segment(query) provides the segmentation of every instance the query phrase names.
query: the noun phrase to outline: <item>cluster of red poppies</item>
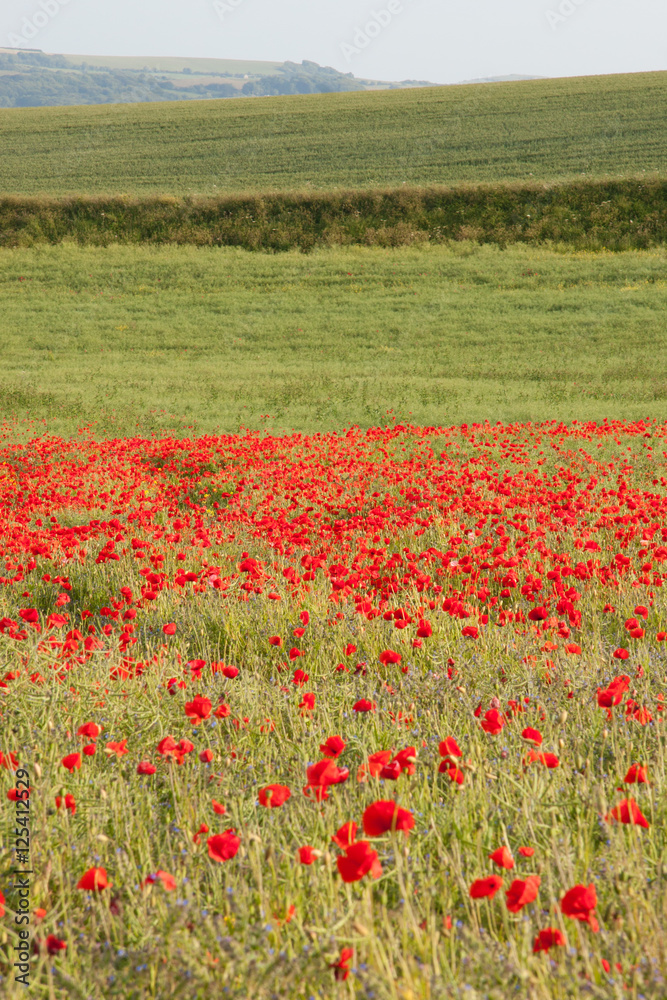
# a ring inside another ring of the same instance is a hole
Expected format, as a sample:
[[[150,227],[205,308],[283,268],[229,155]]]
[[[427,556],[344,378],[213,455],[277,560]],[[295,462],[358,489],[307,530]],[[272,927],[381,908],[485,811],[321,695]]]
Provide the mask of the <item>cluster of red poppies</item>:
[[[168,664],[167,695],[187,691],[183,714],[191,727],[228,719],[231,731],[251,725],[249,717],[234,718],[225,696],[217,703],[197,688],[206,677],[242,685],[244,668],[197,655],[175,609],[189,601],[226,608],[266,602],[266,609],[302,608],[290,638],[264,635],[262,653],[286,691],[298,691],[300,716],[316,715],[319,695],[309,690],[309,595],[327,600],[318,625],[332,629],[345,618],[376,627],[385,647],[377,655],[346,641],[331,666],[331,678],[376,675],[390,697],[409,672],[429,663],[446,628],[461,647],[484,650],[495,634],[518,636],[534,646],[522,662],[575,697],[566,669],[590,655],[587,610],[593,601],[608,627],[604,639],[607,663],[635,660],[633,677],[600,670],[591,703],[613,724],[615,712],[641,727],[660,725],[665,697],[650,686],[647,645],[667,638],[659,597],[667,574],[666,426],[642,421],[631,424],[472,425],[455,428],[394,427],[336,434],[276,438],[254,434],[184,440],[65,441],[49,438],[3,448],[4,475],[0,479],[0,643],[12,666],[0,679],[5,692],[23,674],[35,685],[73,685],[89,664],[108,661],[109,683],[128,683]],[[389,798],[367,804],[359,825],[350,819],[334,835],[337,871],[346,884],[383,874],[373,838],[410,833],[416,817]],[[523,769],[555,771],[562,765],[556,750],[544,749],[541,729],[520,722],[528,709],[544,720],[543,708],[526,697],[494,698],[471,711],[485,739],[521,729]],[[337,762],[347,742],[336,734],[319,745],[323,758],[307,766],[303,794],[320,806],[351,774]],[[415,773],[419,749],[412,744],[400,750],[378,750],[357,766],[357,782],[392,781]],[[166,735],[135,768],[148,778],[161,766],[186,765],[196,748],[191,739]],[[453,736],[440,735],[438,771],[463,792],[474,767]],[[597,930],[595,885],[568,888],[559,903],[562,914]],[[83,746],[61,758],[71,776],[96,752],[101,727],[91,720],[77,728]],[[538,898],[541,877],[528,873],[505,889],[506,910],[515,914]],[[209,858],[216,863],[233,860],[243,843],[235,827],[206,837]],[[634,798],[623,798],[605,813],[604,820],[650,829],[650,822]],[[294,791],[276,782],[257,789],[259,805],[272,811],[285,805]],[[471,899],[492,899],[504,885],[502,877],[492,873],[469,884]],[[101,891],[109,885],[105,868],[92,867],[78,880],[80,890]],[[562,930],[548,926],[534,940],[536,953],[566,943]],[[649,784],[646,760],[631,765],[624,782],[638,788]],[[147,892],[157,883],[172,892],[174,877],[159,868],[141,883]],[[356,716],[373,718],[379,704],[367,696],[349,705]],[[493,864],[510,871],[516,864],[507,844],[490,854]],[[444,656],[439,668],[458,691],[458,660]],[[299,847],[300,864],[312,865],[329,845]],[[414,716],[395,707],[382,710],[392,725],[411,724]],[[126,739],[107,742],[103,753],[117,760],[129,752]],[[55,807],[75,815],[75,795],[62,791]],[[96,598],[86,597],[81,582],[89,571],[97,574]],[[352,954],[347,948],[334,968],[338,978],[346,978]],[[16,753],[0,749],[0,767],[16,768]],[[208,746],[195,755],[205,765],[215,760]],[[259,732],[273,732],[273,720],[264,718]],[[525,860],[535,852],[525,845],[517,850]],[[225,815],[225,806],[213,800],[215,814]],[[211,834],[203,823],[194,837]]]

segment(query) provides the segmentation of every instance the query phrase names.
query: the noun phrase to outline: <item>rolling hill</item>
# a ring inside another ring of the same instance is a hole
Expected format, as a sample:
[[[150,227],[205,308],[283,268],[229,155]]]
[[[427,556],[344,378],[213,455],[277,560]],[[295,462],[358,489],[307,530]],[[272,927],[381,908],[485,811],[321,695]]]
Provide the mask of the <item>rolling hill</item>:
[[[208,196],[237,192],[320,191],[489,182],[551,182],[657,174],[667,171],[667,72],[430,88],[248,99],[54,108],[0,109],[0,194],[59,196],[85,194]]]

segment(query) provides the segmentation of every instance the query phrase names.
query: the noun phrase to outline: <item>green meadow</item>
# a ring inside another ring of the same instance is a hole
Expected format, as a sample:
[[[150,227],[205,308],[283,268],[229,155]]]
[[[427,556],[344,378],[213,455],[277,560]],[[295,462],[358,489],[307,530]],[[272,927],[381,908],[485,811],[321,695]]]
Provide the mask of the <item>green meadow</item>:
[[[664,321],[667,298],[665,251],[566,254],[544,249],[456,243],[450,246],[389,249],[352,248],[276,255],[252,254],[230,248],[158,247],[80,248],[68,245],[0,253],[0,307],[3,329],[0,393],[0,415],[8,421],[45,421],[50,431],[67,435],[91,422],[102,435],[145,433],[176,427],[186,434],[263,428],[278,432],[334,429],[355,423],[365,428],[392,419],[426,426],[476,421],[663,417],[667,401],[667,348]]]

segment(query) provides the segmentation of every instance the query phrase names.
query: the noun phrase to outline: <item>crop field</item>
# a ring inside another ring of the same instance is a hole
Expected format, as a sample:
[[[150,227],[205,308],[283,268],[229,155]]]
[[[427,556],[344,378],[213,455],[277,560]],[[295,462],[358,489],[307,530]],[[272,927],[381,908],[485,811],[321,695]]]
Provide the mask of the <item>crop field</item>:
[[[34,432],[73,435],[80,426],[95,424],[96,433],[108,436],[142,434],[178,427],[186,434],[236,432],[242,427],[276,432],[334,430],[354,423],[366,428],[386,422],[388,410],[401,422],[438,426],[485,420],[509,422],[544,419],[661,418],[667,405],[667,376],[665,250],[627,253],[572,254],[515,246],[505,250],[462,243],[453,246],[382,250],[357,248],[277,255],[251,254],[231,249],[123,247],[95,249],[66,246],[0,252],[0,311],[4,336],[0,370],[0,415],[8,421],[32,421]]]
[[[0,191],[4,194],[61,196],[82,194],[173,195],[213,195],[232,192],[308,191],[512,181],[559,181],[588,178],[665,174],[667,167],[667,73],[652,73],[359,93],[156,104],[0,110]]]
[[[665,771],[667,424],[611,421],[596,423],[473,424],[451,429],[402,425],[337,433],[110,439],[40,437],[20,445],[5,425],[0,484],[0,656],[0,765],[4,804],[0,887],[0,989],[8,1000],[27,994],[15,975],[30,976],[30,996],[49,998],[368,998],[399,1000],[450,998],[664,998],[666,989],[667,791]],[[19,937],[13,913],[31,917],[32,947]]]

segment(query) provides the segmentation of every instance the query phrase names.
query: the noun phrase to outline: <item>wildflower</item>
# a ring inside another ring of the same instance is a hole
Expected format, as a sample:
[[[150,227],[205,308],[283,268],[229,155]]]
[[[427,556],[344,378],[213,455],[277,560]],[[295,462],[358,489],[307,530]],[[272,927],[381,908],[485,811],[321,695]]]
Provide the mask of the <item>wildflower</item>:
[[[338,870],[344,882],[349,883],[358,881],[369,873],[372,878],[379,878],[382,873],[378,853],[372,849],[368,841],[356,841],[347,848],[346,853],[336,858]]]
[[[275,784],[261,789],[259,793],[259,801],[262,806],[270,808],[276,808],[281,806],[290,798],[291,794],[289,787],[283,785]]]
[[[400,807],[392,800],[382,800],[372,803],[364,812],[362,821],[365,834],[372,837],[379,836],[387,832],[404,831],[406,835],[414,826],[414,816],[410,811]]]
[[[469,889],[469,894],[472,899],[488,898],[492,899],[495,894],[503,887],[503,879],[499,876],[492,875],[485,878],[479,879],[473,882]]]
[[[648,829],[650,824],[639,808],[634,798],[627,798],[620,801],[606,816],[606,821],[616,820],[624,824],[635,825]]]
[[[510,851],[506,846],[501,846],[489,855],[489,859],[502,868],[510,870],[516,865]]]
[[[593,884],[586,886],[579,884],[566,892],[560,903],[561,910],[565,916],[587,923],[593,932],[597,932],[599,928],[594,912],[597,905],[597,898],[595,888]]]
[[[208,698],[197,695],[193,700],[185,704],[185,714],[194,726],[209,718],[212,708],[212,703]]]
[[[85,872],[77,884],[78,889],[86,891],[101,891],[112,885],[108,881],[106,869],[94,867]]]
[[[340,736],[336,735],[330,737],[323,743],[319,747],[321,753],[326,757],[334,759],[338,758],[345,748],[346,743]]]
[[[207,839],[208,852],[211,859],[218,862],[222,862],[232,859],[238,852],[240,845],[240,839],[236,834],[235,829],[231,828],[221,834],[213,835]]]
[[[506,902],[509,912],[516,913],[520,911],[523,907],[534,901],[537,897],[541,880],[539,876],[528,876],[525,880],[515,879],[510,886],[506,893]]]
[[[355,951],[351,948],[342,948],[340,957],[336,963],[330,964],[330,968],[334,969],[334,974],[337,981],[346,981],[350,973],[349,964],[353,957]]]
[[[61,763],[63,767],[73,773],[75,769],[81,769],[82,759],[80,753],[71,753],[63,758]]]
[[[565,946],[567,942],[562,932],[558,929],[549,927],[544,929],[539,932],[534,941],[533,948],[533,953],[537,953],[541,951],[549,951],[552,947]]]

